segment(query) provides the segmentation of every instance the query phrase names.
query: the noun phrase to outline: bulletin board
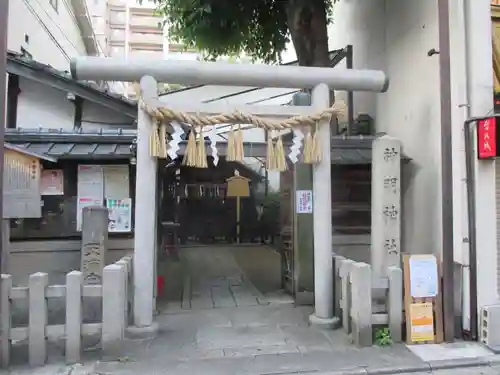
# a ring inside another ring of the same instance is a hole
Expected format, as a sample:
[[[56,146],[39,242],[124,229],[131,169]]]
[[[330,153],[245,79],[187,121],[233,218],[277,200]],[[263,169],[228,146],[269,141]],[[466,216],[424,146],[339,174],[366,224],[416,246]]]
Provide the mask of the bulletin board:
[[[404,254],[403,259],[404,281],[404,301],[406,324],[406,340],[407,344],[416,344],[439,343],[443,342],[443,323],[440,264],[436,256],[432,255],[412,255]]]

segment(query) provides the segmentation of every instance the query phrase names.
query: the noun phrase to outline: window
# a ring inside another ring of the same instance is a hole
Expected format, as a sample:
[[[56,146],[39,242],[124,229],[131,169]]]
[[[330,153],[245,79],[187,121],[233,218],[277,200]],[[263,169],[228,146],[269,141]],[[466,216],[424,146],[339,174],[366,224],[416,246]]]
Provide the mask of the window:
[[[348,234],[369,234],[371,230],[371,169],[369,165],[332,165],[332,218],[333,232],[335,235]]]
[[[113,41],[119,41],[124,42],[125,40],[125,30],[123,29],[111,29],[110,32],[110,40]]]
[[[49,0],[50,5],[51,5],[57,13],[58,9],[59,0]]]
[[[110,12],[109,23],[111,24],[120,25],[124,25],[126,22],[126,12],[122,11],[117,11],[113,10]]]
[[[121,46],[114,46],[110,47],[110,55],[113,57],[124,57],[125,55],[125,47]]]

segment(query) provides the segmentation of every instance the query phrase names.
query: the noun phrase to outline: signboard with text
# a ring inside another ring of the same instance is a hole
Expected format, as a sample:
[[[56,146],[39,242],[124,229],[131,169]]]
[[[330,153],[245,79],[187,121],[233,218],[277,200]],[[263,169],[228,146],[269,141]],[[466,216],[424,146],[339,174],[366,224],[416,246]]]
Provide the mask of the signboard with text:
[[[492,117],[478,121],[477,128],[478,155],[478,159],[484,159],[493,158],[497,156],[497,144],[496,117]]]

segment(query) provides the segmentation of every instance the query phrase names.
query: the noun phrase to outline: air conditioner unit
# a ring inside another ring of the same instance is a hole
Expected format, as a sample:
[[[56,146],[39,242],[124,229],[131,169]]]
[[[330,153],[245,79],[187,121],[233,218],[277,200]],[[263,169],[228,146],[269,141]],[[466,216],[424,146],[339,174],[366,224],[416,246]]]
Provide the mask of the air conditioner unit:
[[[480,315],[480,319],[479,326],[480,324],[479,338],[480,342],[487,346],[493,350],[500,350],[500,305],[492,305],[490,306],[485,306],[482,310]]]

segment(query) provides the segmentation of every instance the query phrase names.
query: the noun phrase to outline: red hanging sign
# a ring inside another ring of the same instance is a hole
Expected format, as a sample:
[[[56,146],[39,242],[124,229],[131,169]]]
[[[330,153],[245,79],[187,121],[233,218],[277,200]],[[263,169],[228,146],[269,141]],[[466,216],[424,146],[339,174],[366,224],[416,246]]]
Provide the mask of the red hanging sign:
[[[477,130],[478,150],[478,159],[485,159],[492,158],[497,156],[496,131],[496,117],[491,117],[478,122]]]

